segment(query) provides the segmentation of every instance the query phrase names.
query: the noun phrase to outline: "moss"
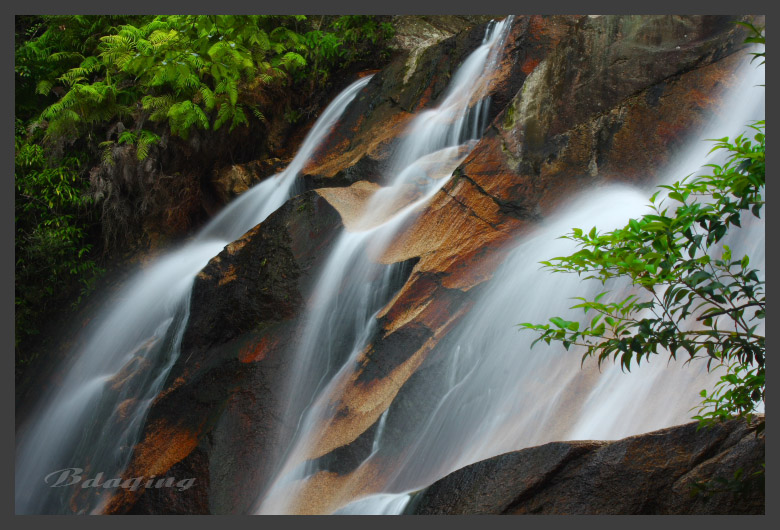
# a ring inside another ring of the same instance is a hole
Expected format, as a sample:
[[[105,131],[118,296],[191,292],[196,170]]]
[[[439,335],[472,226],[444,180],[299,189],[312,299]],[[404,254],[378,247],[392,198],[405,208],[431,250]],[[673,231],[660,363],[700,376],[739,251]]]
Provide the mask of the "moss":
[[[506,109],[504,117],[503,125],[504,129],[511,129],[515,126],[516,120],[516,110],[515,106],[513,101],[513,103],[509,105]]]
[[[307,193],[293,199],[299,203],[295,209],[298,212],[307,214],[310,220],[312,219],[315,214],[315,206],[313,201],[315,196]]]
[[[457,185],[459,181],[463,176],[464,174],[463,169],[462,167],[458,167],[453,173],[452,178],[451,178],[449,187],[450,189],[454,189]]]

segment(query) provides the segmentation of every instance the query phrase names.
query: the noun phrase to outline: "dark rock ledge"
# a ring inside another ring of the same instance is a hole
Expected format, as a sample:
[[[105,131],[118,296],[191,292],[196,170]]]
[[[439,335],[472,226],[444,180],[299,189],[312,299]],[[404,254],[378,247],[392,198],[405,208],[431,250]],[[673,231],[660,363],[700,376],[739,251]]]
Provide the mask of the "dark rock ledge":
[[[455,471],[416,495],[407,510],[416,514],[765,514],[764,475],[750,478],[755,471],[761,470],[765,455],[765,438],[742,420],[733,420],[697,431],[698,423],[691,423],[614,441],[583,441],[555,442],[497,456]],[[694,494],[694,483],[709,483],[710,492]],[[741,468],[743,478],[740,482],[734,482],[734,475]],[[718,482],[719,477],[730,484]]]

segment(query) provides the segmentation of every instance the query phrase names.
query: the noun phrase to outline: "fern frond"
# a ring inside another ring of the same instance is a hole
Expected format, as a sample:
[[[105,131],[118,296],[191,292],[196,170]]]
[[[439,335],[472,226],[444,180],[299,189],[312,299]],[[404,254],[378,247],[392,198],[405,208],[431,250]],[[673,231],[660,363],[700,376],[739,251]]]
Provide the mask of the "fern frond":
[[[67,85],[72,86],[77,83],[88,80],[86,78],[86,73],[83,68],[77,67],[67,71],[62,75],[57,80]]]
[[[53,83],[47,80],[43,80],[38,83],[36,89],[36,93],[42,95],[46,95],[50,92],[53,87]]]
[[[102,142],[97,146],[102,149],[101,154],[101,160],[104,165],[109,166],[114,166],[115,164],[112,151],[113,150],[114,142],[112,141],[105,141],[107,142]]]
[[[219,129],[222,125],[228,121],[232,116],[233,109],[227,104],[223,104],[219,107],[216,119],[214,123],[213,128],[215,130]]]
[[[128,143],[132,145],[136,143],[136,136],[133,132],[129,130],[124,130],[120,135],[117,141],[118,144]]]
[[[147,95],[142,98],[142,105],[144,109],[161,109],[163,108],[167,110],[173,103],[173,97],[169,94],[165,94],[161,96],[155,96]]]
[[[231,105],[236,105],[238,96],[238,90],[237,83],[235,79],[227,79],[227,91],[230,101]]]
[[[142,130],[138,139],[136,153],[138,160],[143,161],[148,157],[150,146],[159,143],[160,139],[158,135],[146,130]]]
[[[193,105],[194,112],[197,118],[199,125],[204,129],[208,129],[209,125],[209,119],[200,107],[196,105]]]
[[[204,104],[205,104],[205,108],[209,111],[213,109],[215,105],[216,101],[214,92],[213,92],[205,85],[200,86],[200,94],[202,95]]]
[[[47,57],[48,61],[56,62],[68,60],[77,59],[84,60],[84,56],[77,52],[63,51],[53,53]]]
[[[281,58],[281,63],[285,68],[292,69],[300,68],[306,66],[306,62],[304,58],[299,54],[294,52],[288,52]]]
[[[256,105],[249,105],[249,107],[252,111],[256,118],[260,121],[265,121],[265,118],[261,111],[260,111]]]
[[[148,40],[155,49],[158,49],[171,42],[176,40],[178,33],[176,30],[172,29],[166,30],[160,29],[154,31],[149,35]]]
[[[237,105],[234,109],[233,113],[233,117],[231,125],[229,132],[233,131],[235,127],[241,124],[248,125],[248,121],[244,112],[240,105]]]

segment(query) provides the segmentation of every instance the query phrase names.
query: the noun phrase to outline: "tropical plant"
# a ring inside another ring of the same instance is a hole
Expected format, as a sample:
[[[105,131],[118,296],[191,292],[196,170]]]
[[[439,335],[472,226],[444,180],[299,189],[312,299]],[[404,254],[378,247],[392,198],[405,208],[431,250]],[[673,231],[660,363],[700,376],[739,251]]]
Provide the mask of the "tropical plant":
[[[42,78],[37,84],[39,94],[47,94],[58,86],[65,94],[42,112],[41,117],[50,139],[73,137],[91,126],[117,119],[131,118],[138,124],[147,118],[153,122],[166,122],[173,134],[186,138],[193,128],[216,130],[227,124],[231,130],[240,125],[247,125],[249,115],[263,121],[264,115],[249,96],[263,87],[281,85],[311,77],[327,79],[330,70],[356,60],[392,35],[392,27],[385,23],[376,24],[371,17],[339,17],[329,31],[313,30],[302,34],[293,29],[307,20],[306,16],[167,15],[155,17],[143,25],[123,24],[99,38],[95,54],[88,55],[75,52],[49,54],[59,60],[79,58],[80,62],[57,77]]]
[[[185,159],[198,168],[218,162],[220,146],[241,144],[229,140],[231,134],[250,136],[236,129],[259,125],[269,114],[295,123],[316,110],[318,93],[323,93],[333,71],[354,63],[355,67],[375,66],[393,29],[375,17],[240,16],[189,15],[57,16],[17,16],[15,20],[16,226],[17,358],[21,342],[37,332],[48,311],[71,299],[76,286],[86,290],[99,270],[94,259],[108,259],[107,251],[144,237],[143,221],[157,216],[176,231],[188,226],[201,190],[200,173],[169,167],[168,161]],[[173,144],[173,152],[162,153]]]
[[[82,293],[88,291],[100,270],[91,257],[92,246],[88,241],[88,207],[90,200],[86,194],[85,183],[79,173],[84,161],[75,156],[64,157],[55,167],[50,165],[41,146],[25,139],[23,129],[17,121],[15,168],[15,260],[16,346],[26,336],[38,333],[37,315],[46,310],[47,305],[76,287],[80,287]]]

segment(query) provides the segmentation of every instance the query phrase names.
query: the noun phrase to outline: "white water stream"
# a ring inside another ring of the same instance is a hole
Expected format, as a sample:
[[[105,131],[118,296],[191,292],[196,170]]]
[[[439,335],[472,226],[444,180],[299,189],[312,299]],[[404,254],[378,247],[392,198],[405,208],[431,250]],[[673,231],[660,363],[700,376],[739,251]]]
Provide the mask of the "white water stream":
[[[614,185],[583,194],[520,241],[487,285],[479,287],[474,307],[436,347],[439,361],[430,369],[441,377],[427,380],[429,401],[412,420],[394,402],[379,418],[370,454],[360,466],[380,465],[386,472],[373,484],[378,494],[360,496],[337,513],[401,514],[413,493],[464,465],[508,451],[556,440],[617,438],[687,421],[699,394],[714,378],[699,364],[668,363],[661,356],[627,374],[608,364],[600,374],[592,361],[580,370],[581,352],[540,345],[530,350],[534,334],[516,329],[519,322],[540,322],[553,315],[574,318],[570,296],[593,296],[601,286],[582,283],[576,276],[555,275],[539,269],[538,261],[572,252],[569,242],[555,239],[573,227],[609,229],[645,212],[648,193]],[[188,314],[189,294],[196,274],[211,258],[282,205],[294,191],[298,173],[355,96],[370,80],[365,78],[348,87],[323,113],[287,170],[258,184],[215,217],[193,241],[165,255],[129,282],[115,302],[105,308],[59,382],[17,432],[15,513],[70,513],[68,497],[42,480],[58,469],[77,467],[103,471],[108,478],[121,475],[149,408],[177,357]],[[258,500],[258,513],[285,513],[292,509],[301,485],[321,469],[311,455],[318,426],[327,421],[330,405],[354,361],[376,332],[376,314],[387,304],[407,272],[405,264],[381,265],[377,259],[399,231],[446,182],[483,133],[488,102],[485,83],[512,22],[511,17],[489,27],[482,45],[463,62],[437,107],[417,115],[393,157],[386,187],[375,193],[356,229],[342,232],[324,264],[302,322],[287,391],[286,420],[296,431],[271,483]],[[734,136],[744,130],[745,120],[764,118],[764,89],[750,87],[763,83],[763,69],[747,65],[738,94],[704,137]],[[731,244],[735,256],[750,253],[752,266],[763,270],[764,225],[762,220],[744,228]],[[699,170],[712,144],[698,140],[670,170],[666,182]]]
[[[43,481],[51,473],[68,467],[104,472],[106,477],[117,477],[126,466],[150,404],[159,391],[177,357],[188,315],[190,291],[196,274],[228,244],[262,221],[284,203],[295,189],[298,174],[357,94],[370,80],[370,76],[356,81],[341,93],[326,109],[310,131],[292,162],[284,171],[259,183],[225,208],[189,243],[168,253],[134,277],[116,298],[100,311],[100,322],[92,328],[80,349],[71,354],[71,362],[59,370],[65,375],[56,388],[52,389],[17,432],[15,487],[15,513],[71,513],[65,493],[72,488],[54,488]],[[88,513],[91,507],[85,506],[81,510]]]
[[[319,471],[317,463],[305,460],[316,440],[316,429],[329,416],[329,400],[344,377],[348,377],[353,363],[375,331],[375,315],[388,301],[398,283],[403,264],[389,266],[378,263],[378,256],[388,246],[399,229],[440,189],[471,150],[487,124],[486,77],[497,66],[498,56],[512,22],[512,16],[502,21],[488,25],[482,45],[470,54],[455,74],[439,105],[416,116],[405,133],[405,139],[393,154],[387,179],[391,183],[372,196],[358,225],[363,230],[343,231],[325,263],[306,313],[300,348],[295,353],[291,379],[285,392],[289,399],[285,416],[290,422],[298,418],[296,435],[276,474],[276,478],[260,501],[259,513],[286,513],[305,478]]]
[[[520,322],[544,323],[551,315],[584,322],[582,310],[569,310],[576,302],[572,296],[592,297],[606,289],[596,281],[583,282],[577,275],[554,274],[540,269],[539,261],[573,253],[577,249],[570,241],[556,239],[576,226],[588,230],[594,225],[604,231],[625,225],[628,219],[647,213],[650,194],[623,186],[611,186],[586,192],[561,208],[561,213],[542,223],[534,233],[524,236],[481,293],[471,311],[437,347],[444,349],[438,393],[442,397],[425,417],[392,443],[405,447],[401,453],[379,441],[365,465],[390,453],[392,472],[379,492],[353,502],[336,513],[402,513],[413,492],[464,466],[503,453],[559,440],[616,439],[690,421],[700,403],[699,390],[711,387],[725,369],[707,373],[705,358],[684,365],[685,358],[669,362],[668,355],[658,355],[627,373],[608,361],[599,372],[592,358],[580,369],[581,350],[541,344],[529,348],[536,334],[516,328]],[[764,118],[764,68],[745,63],[738,74],[742,80],[720,114],[697,140],[693,140],[660,182],[670,183],[692,173],[701,173],[703,163],[723,163],[722,153],[707,155],[713,144],[706,138],[735,137],[746,130],[746,124]],[[748,253],[751,267],[764,271],[764,220],[743,215],[743,228],[731,231],[726,239],[736,259]],[[608,285],[617,301],[628,294],[619,284]],[[393,423],[393,405],[385,423]],[[756,332],[763,334],[763,323]]]

